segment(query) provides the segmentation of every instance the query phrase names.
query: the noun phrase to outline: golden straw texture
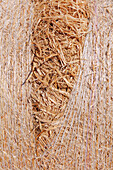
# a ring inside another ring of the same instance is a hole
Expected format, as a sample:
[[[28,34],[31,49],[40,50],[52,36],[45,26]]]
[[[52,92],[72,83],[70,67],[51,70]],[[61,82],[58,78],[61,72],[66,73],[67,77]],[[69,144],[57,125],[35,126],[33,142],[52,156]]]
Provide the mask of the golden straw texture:
[[[49,1],[29,0],[0,0],[0,169],[25,170],[51,169],[56,170],[63,169],[70,170],[76,170],[81,169],[88,170],[113,170],[113,164],[112,150],[113,141],[113,51],[113,0],[91,0],[86,2],[85,0],[68,0],[60,1],[53,0]]]
[[[50,139],[52,134],[56,132],[56,128],[60,122],[60,118],[65,116],[64,113],[65,110],[70,97],[71,92],[75,82],[77,81],[77,76],[79,75],[78,68],[80,64],[80,59],[82,52],[86,35],[88,31],[88,27],[90,15],[87,2],[85,1],[66,1],[62,0],[58,1],[56,0],[52,1],[48,0],[46,1],[36,1],[34,4],[34,12],[32,34],[31,38],[32,44],[33,61],[32,64],[32,75],[30,81],[32,84],[31,101],[32,101],[34,120],[34,127],[36,135],[36,139],[37,143],[36,147],[43,151],[45,147],[45,143]],[[40,137],[44,138],[45,142]],[[38,150],[37,154],[40,152]]]

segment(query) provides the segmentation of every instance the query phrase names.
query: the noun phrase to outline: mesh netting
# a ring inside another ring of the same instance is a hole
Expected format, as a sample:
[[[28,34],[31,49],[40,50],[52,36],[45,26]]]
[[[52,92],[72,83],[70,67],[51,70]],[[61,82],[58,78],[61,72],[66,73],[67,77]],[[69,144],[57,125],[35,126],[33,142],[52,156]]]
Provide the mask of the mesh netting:
[[[37,1],[34,2],[19,0],[4,1],[0,0],[0,58],[1,62],[0,67],[0,169],[7,169],[70,169],[113,169],[112,163],[113,127],[113,76],[113,7],[113,0],[104,1],[106,0],[92,1],[88,2],[90,7],[90,16],[89,30],[82,47],[84,52],[79,55],[80,64],[77,60],[77,75],[75,79],[75,83],[70,82],[73,87],[69,92],[69,98],[65,108],[63,111],[63,116],[59,117],[58,127],[55,123],[55,131],[48,133],[48,136],[40,131],[40,136],[37,141],[34,125],[34,116],[33,101],[29,100],[33,91],[33,82],[36,83],[36,77],[26,80],[27,76],[30,72],[31,68],[31,64],[34,56],[33,49],[34,49],[32,36],[34,23],[34,10]],[[60,45],[58,46],[59,51],[52,51],[57,55],[62,53],[61,60],[65,51],[61,50]],[[41,122],[39,127],[42,127],[42,121],[37,114],[37,123]],[[74,2],[80,5],[80,1],[68,0],[65,3]],[[50,32],[57,28],[53,28],[54,23],[50,23]],[[67,32],[67,34],[73,33],[66,28],[62,32]],[[44,45],[41,51],[39,45],[38,56],[42,50],[42,54],[45,47]],[[62,81],[66,87],[67,83],[62,75]],[[45,53],[45,61],[51,54]],[[64,87],[59,80],[59,88]],[[44,61],[41,57],[40,62]],[[81,6],[84,1],[81,1]],[[52,22],[55,19],[51,18]],[[77,47],[74,48],[77,52]],[[25,81],[24,85],[21,84]],[[50,44],[54,46],[54,43]]]

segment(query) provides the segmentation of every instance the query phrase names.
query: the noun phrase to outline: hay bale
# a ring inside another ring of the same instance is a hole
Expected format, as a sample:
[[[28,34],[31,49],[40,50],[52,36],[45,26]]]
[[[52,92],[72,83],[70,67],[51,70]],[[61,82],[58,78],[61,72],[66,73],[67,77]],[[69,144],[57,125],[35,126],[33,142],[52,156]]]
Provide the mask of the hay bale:
[[[30,65],[32,59],[31,52],[31,45],[29,39],[31,32],[32,23],[34,23],[32,16],[33,12],[32,7],[35,8],[40,1],[33,2],[29,4],[27,0],[16,1],[14,0],[0,0],[0,23],[0,55],[1,59],[0,72],[0,117],[0,169],[47,169],[94,169],[112,169],[112,151],[113,121],[112,117],[113,109],[113,96],[112,91],[113,85],[112,81],[113,77],[112,75],[113,69],[112,59],[113,53],[113,26],[112,22],[113,10],[113,0],[104,1],[106,0],[100,0],[88,1],[91,6],[91,11],[93,8],[93,14],[90,18],[90,31],[87,35],[82,56],[80,56],[80,62],[77,63],[78,70],[71,96],[69,96],[70,100],[66,98],[69,102],[63,115],[55,121],[45,121],[47,130],[39,132],[35,127],[36,126],[42,128],[44,123],[38,115],[38,110],[34,116],[34,128],[36,141],[34,146],[34,139],[33,135],[30,131],[30,125],[32,128],[32,119],[35,108],[35,106],[33,111],[28,99],[29,94],[35,95],[35,86],[37,86],[36,79],[34,75],[35,61],[33,64],[32,70],[30,71],[31,79],[30,78],[31,84],[26,82],[24,86],[20,86],[29,73]],[[85,2],[85,1],[72,0],[75,4]],[[30,85],[33,86],[33,80],[34,82],[34,90],[31,91]],[[43,121],[46,119],[42,116]],[[58,111],[58,117],[60,114]],[[29,114],[29,113],[31,113],[31,118]],[[67,0],[66,3],[70,1]]]
[[[34,125],[36,140],[37,145],[41,145],[41,150],[43,151],[45,147],[44,140],[47,144],[47,139],[51,137],[51,133],[56,133],[56,129],[59,125],[59,121],[62,116],[65,117],[64,112],[68,103],[73,86],[76,81],[79,74],[78,68],[80,64],[80,59],[84,44],[84,42],[88,29],[90,14],[88,7],[87,1],[66,1],[62,0],[58,1],[57,0],[53,1],[48,0],[46,1],[34,1],[34,14],[32,32],[31,40],[32,42],[32,51],[33,55],[32,68],[32,75],[30,81],[32,85],[32,89],[31,98],[33,108],[34,122],[33,120]],[[46,139],[38,140],[42,137]],[[40,146],[36,146],[37,148]]]

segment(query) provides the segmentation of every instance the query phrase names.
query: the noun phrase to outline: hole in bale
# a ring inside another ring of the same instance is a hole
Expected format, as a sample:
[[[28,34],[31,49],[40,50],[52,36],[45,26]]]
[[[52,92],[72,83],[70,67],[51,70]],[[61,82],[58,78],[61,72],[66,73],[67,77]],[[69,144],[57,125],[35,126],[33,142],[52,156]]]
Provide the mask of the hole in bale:
[[[35,67],[34,66],[34,71],[38,72],[37,71],[37,68]]]
[[[49,55],[49,52],[46,51],[45,54],[48,55]]]
[[[42,89],[45,91],[47,91],[47,88],[45,87]]]
[[[34,115],[33,119],[36,120],[37,120],[36,116]]]
[[[58,62],[60,63],[61,66],[61,62],[58,58]]]
[[[56,6],[55,5],[55,9],[60,9],[60,7]]]
[[[53,26],[53,23],[50,23],[51,26]]]
[[[53,62],[51,58],[47,61]]]
[[[53,28],[49,28],[49,31],[53,31]]]
[[[41,110],[37,107],[36,110],[39,111]]]
[[[57,83],[57,89],[59,89],[59,85]]]
[[[40,87],[40,89],[38,90],[47,91],[47,87]],[[42,96],[41,93],[40,95]]]

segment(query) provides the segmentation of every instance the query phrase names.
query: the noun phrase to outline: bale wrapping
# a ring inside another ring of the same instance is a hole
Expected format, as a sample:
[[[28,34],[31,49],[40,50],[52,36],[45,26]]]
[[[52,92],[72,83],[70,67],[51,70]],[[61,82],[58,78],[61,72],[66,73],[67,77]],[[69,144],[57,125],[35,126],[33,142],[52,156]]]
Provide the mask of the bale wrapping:
[[[113,0],[91,0],[87,2],[92,12],[90,18],[89,30],[85,40],[83,52],[80,54],[79,59],[75,65],[77,73],[73,89],[67,88],[72,94],[68,93],[70,98],[66,97],[67,105],[63,115],[58,114],[59,118],[53,122],[49,114],[49,122],[46,121],[46,128],[44,122],[45,118],[35,117],[39,115],[40,117],[40,111],[35,110],[36,107],[33,106],[34,100],[31,95],[35,94],[35,92],[37,85],[36,81],[38,81],[34,74],[36,74],[35,65],[37,69],[37,62],[33,62],[32,70],[30,67],[31,62],[34,57],[35,51],[40,55],[38,47],[34,48],[34,42],[33,35],[35,17],[35,9],[41,1],[21,0],[22,1],[8,0],[1,0],[0,3],[0,169],[10,169],[14,170],[21,169],[35,170],[40,169],[73,169],[71,170],[80,169],[100,169],[105,170],[107,169],[112,170],[112,164],[113,160],[112,155],[113,133],[113,80],[113,20]],[[68,0],[64,3],[82,3],[86,1],[70,1]],[[45,58],[41,58],[39,62],[47,62]],[[39,120],[41,121],[40,129],[36,128],[36,124],[39,128]],[[68,33],[73,31],[64,28]],[[46,131],[39,131],[45,127]],[[59,81],[55,83],[61,86]],[[56,54],[55,48],[52,52]],[[62,54],[57,52],[59,57]],[[64,67],[64,62],[60,67]],[[40,58],[36,56],[37,61]],[[70,44],[68,48],[72,48]],[[47,52],[43,54],[47,56]],[[64,78],[62,74],[62,82]],[[64,99],[64,95],[60,94]],[[35,125],[31,125],[33,121]],[[71,41],[71,36],[68,40]],[[51,107],[54,109],[55,105]],[[65,18],[61,21],[65,21]],[[72,81],[69,78],[68,81]],[[29,78],[26,76],[30,75]],[[72,80],[74,81],[74,76]]]

